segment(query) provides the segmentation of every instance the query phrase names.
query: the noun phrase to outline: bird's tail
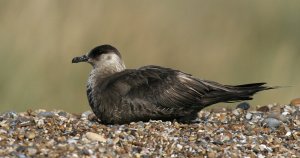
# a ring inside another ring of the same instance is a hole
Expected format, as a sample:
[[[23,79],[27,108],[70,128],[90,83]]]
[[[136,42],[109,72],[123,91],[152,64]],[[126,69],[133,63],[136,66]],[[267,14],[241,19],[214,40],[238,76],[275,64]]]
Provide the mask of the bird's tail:
[[[267,83],[256,83],[246,84],[234,86],[227,85],[223,85],[210,81],[206,81],[204,82],[214,90],[212,91],[203,97],[203,105],[208,105],[206,106],[220,102],[228,102],[228,103],[232,102],[236,102],[244,100],[252,100],[252,96],[257,92],[266,90],[278,88],[279,87],[269,87],[264,85]]]

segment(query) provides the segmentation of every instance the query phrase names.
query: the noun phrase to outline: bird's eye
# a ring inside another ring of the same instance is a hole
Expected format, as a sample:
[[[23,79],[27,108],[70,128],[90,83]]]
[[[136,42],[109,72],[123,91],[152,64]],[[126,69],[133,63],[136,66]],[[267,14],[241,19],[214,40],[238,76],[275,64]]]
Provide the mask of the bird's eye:
[[[110,55],[109,54],[106,58],[107,60],[111,60],[112,56]]]

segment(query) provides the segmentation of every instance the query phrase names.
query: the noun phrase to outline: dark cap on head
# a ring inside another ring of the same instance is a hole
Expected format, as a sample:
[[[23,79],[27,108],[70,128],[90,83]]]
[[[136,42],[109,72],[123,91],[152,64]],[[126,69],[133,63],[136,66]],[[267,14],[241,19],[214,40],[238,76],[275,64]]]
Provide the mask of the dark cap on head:
[[[89,58],[93,59],[98,57],[99,56],[103,54],[110,53],[114,53],[120,57],[121,60],[121,55],[119,51],[114,47],[110,45],[101,45],[99,46],[98,46],[89,51],[90,52],[86,54],[88,55],[79,56],[81,57],[76,57],[72,59],[72,63],[85,62],[86,62],[90,59]]]
[[[121,59],[121,56],[118,50],[114,47],[110,45],[102,45],[98,46],[92,49],[87,55],[89,58],[95,58],[101,55],[102,54],[110,53],[113,52],[119,56]]]

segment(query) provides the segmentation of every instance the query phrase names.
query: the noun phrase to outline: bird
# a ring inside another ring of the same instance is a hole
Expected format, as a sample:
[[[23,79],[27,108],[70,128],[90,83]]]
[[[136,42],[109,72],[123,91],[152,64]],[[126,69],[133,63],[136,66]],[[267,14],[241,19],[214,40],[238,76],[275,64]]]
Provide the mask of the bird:
[[[151,120],[174,121],[185,123],[189,123],[196,119],[198,112],[204,108],[216,103],[223,102],[229,103],[253,99],[252,96],[259,91],[272,89],[275,87],[265,86],[265,82],[239,85],[226,85],[213,81],[197,78],[192,75],[175,69],[152,65],[145,66],[135,69],[127,69],[120,53],[118,49],[111,45],[105,44],[96,47],[90,50],[87,54],[73,58],[71,63],[76,63],[85,62],[90,64],[92,68],[88,78],[86,91],[89,104],[96,117],[104,124],[127,124],[140,121],[146,122]]]

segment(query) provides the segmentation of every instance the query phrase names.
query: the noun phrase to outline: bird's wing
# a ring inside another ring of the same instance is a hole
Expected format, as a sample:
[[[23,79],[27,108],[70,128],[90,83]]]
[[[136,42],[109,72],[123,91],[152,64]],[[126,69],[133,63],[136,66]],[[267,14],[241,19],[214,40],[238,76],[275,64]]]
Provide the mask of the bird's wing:
[[[123,98],[130,100],[142,100],[148,102],[152,104],[166,108],[188,108],[197,107],[201,106],[201,98],[214,89],[219,87],[213,87],[207,84],[201,80],[194,78],[190,75],[179,71],[167,68],[156,66],[147,66],[134,70],[126,70],[111,76],[110,79],[106,80],[107,82],[102,84],[101,88],[104,92],[107,91],[114,91],[113,94],[119,95]]]

